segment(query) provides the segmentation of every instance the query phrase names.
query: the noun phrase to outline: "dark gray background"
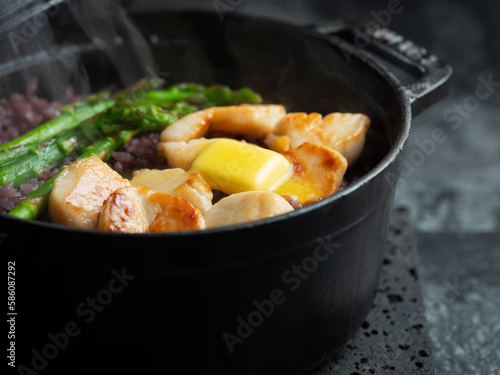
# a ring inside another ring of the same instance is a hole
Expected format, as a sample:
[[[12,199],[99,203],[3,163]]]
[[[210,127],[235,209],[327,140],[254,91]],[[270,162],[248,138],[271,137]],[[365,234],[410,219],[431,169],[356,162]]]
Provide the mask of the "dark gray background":
[[[500,374],[500,146],[500,21],[500,2],[496,0],[479,1],[453,0],[400,0],[398,9],[402,10],[392,16],[386,26],[423,46],[454,67],[453,87],[448,97],[415,119],[408,146],[409,154],[431,138],[432,130],[439,127],[445,130],[446,141],[438,144],[425,157],[398,185],[395,204],[409,207],[417,234],[424,297],[437,374]],[[350,1],[250,0],[232,1],[221,0],[227,4],[235,4],[233,12],[246,12],[302,24],[324,19],[351,18],[374,20],[388,8],[388,1]],[[486,99],[476,99],[476,89],[481,82],[481,77],[499,83]],[[214,0],[201,1],[168,1],[172,7],[214,8]],[[140,8],[154,7],[156,1],[127,1],[129,6]]]

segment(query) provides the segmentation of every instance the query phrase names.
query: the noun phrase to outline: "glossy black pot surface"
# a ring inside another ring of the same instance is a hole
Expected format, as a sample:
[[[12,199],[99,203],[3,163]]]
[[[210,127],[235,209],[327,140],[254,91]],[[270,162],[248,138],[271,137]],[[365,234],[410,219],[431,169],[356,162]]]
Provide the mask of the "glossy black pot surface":
[[[218,15],[198,12],[179,13],[133,14],[137,26],[149,42],[159,72],[167,72],[167,83],[186,81],[227,84],[233,87],[249,86],[261,93],[266,102],[284,103],[290,111],[363,112],[373,119],[365,150],[353,171],[362,177],[333,196],[286,215],[231,227],[203,231],[167,234],[121,235],[76,230],[41,222],[26,222],[1,216],[2,250],[16,267],[16,365],[51,374],[127,373],[156,374],[174,372],[205,374],[303,374],[343,346],[366,318],[377,289],[393,196],[413,111],[417,112],[443,96],[452,69],[418,47],[411,53],[400,47],[404,41],[389,33],[360,34],[364,29],[345,23],[323,23],[308,28],[240,15],[221,21]],[[91,79],[93,90],[121,80],[102,44],[82,44],[72,56]],[[402,86],[386,69],[367,54],[368,48],[396,62],[406,70],[419,75],[413,85]],[[50,62],[22,66],[2,79],[15,92],[16,78],[41,73],[47,64],[60,65],[65,53],[53,54]],[[78,33],[71,23],[62,21],[58,27],[60,35],[78,42]],[[360,48],[358,40],[369,41]]]

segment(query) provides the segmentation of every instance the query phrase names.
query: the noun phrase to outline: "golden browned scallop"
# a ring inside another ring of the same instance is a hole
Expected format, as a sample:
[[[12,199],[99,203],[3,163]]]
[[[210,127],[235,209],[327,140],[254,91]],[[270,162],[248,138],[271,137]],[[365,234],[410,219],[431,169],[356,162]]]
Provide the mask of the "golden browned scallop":
[[[187,172],[180,168],[172,168],[174,169],[157,170],[143,169],[135,173],[131,181],[132,185],[137,187],[146,186],[155,192],[161,192],[186,199],[204,214],[212,205],[213,194],[209,185],[202,179],[198,173],[192,172]]]
[[[341,183],[347,167],[347,161],[339,152],[329,148],[305,142],[297,148],[281,153],[293,164],[294,172],[290,178],[283,184],[274,191],[284,198],[291,198],[296,200],[303,206],[307,205],[332,194],[338,189]]]
[[[129,181],[121,177],[117,172],[113,170],[105,163],[95,156],[91,156],[79,160],[65,168],[54,181],[54,186],[49,198],[49,214],[53,222],[79,228],[92,229],[96,229],[98,222],[100,213],[104,203],[111,193],[121,187],[130,185]]]
[[[105,202],[100,215],[97,229],[112,232],[135,233],[142,233],[147,232],[150,224],[147,217],[143,202],[143,198],[139,193],[137,188],[133,186],[127,186],[116,189]]]
[[[213,114],[213,110],[210,108],[186,115],[165,128],[161,134],[161,141],[164,142],[188,141],[192,139],[203,137],[208,130]]]
[[[255,137],[264,137],[272,133],[277,123],[285,116],[286,112],[285,108],[281,105],[253,105],[244,104],[235,106],[225,106],[208,108],[185,116],[165,128],[161,135],[161,142],[175,142],[182,141],[186,142],[190,140],[203,137],[209,131],[219,133],[223,133]]]
[[[148,229],[149,232],[167,232],[205,229],[205,221],[202,213],[185,199],[159,192],[153,192],[147,195],[145,205],[147,210],[154,215]]]
[[[370,125],[370,118],[363,114],[351,113],[332,113],[324,117],[318,113],[308,113],[288,113],[276,126],[273,133],[266,138],[266,145],[273,150],[280,152],[299,147],[303,142],[308,142],[331,148],[341,153],[346,158],[349,165],[353,164],[362,152],[365,142],[366,134]]]
[[[209,228],[246,222],[262,219],[293,211],[293,207],[283,198],[277,194],[267,191],[248,191],[227,196],[212,206],[205,215],[206,228]]]
[[[240,135],[254,137],[264,137],[272,133],[276,124],[287,114],[283,105],[252,105],[244,104],[236,106],[213,107],[213,116],[210,123],[209,131]]]

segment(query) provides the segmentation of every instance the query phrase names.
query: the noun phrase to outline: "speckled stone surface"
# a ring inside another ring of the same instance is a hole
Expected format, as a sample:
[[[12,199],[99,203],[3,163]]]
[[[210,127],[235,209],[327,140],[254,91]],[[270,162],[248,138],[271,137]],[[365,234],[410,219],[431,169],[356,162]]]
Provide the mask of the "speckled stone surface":
[[[355,336],[338,355],[307,375],[324,375],[397,374],[413,374],[426,375],[435,374],[431,348],[421,290],[419,263],[416,247],[416,239],[407,209],[400,208],[394,210],[392,214],[388,240],[378,293],[371,311]]]
[[[438,234],[421,234],[418,241],[421,263],[420,271],[428,324],[433,347],[433,356],[439,359],[436,363],[436,369],[438,374],[464,374],[493,375],[500,374],[500,287],[499,283],[500,273],[500,233],[492,233],[460,234],[440,233]]]

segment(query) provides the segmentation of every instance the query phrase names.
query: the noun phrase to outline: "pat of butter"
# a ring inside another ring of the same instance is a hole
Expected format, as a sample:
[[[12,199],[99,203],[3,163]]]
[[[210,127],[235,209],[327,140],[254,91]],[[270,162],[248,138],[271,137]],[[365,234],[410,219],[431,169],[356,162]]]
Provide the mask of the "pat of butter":
[[[276,152],[252,144],[231,139],[220,138],[208,145],[192,163],[190,170],[199,173],[204,180],[214,189],[220,190],[227,194],[256,190],[263,191],[273,191],[290,177],[293,172],[293,167],[284,156]]]

